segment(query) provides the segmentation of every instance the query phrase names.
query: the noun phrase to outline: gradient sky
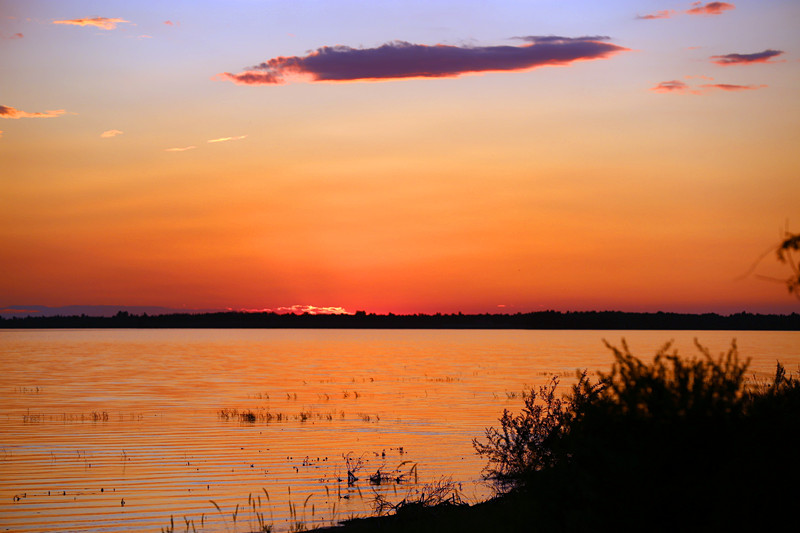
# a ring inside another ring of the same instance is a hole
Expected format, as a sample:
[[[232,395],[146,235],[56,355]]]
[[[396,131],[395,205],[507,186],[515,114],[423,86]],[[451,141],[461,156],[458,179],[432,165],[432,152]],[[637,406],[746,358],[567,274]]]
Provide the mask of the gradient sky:
[[[717,2],[554,0],[532,1],[69,1],[4,1],[0,1],[0,305],[155,305],[179,308],[279,309],[297,305],[386,312],[524,312],[544,309],[709,312],[792,312],[800,306],[784,286],[757,278],[789,276],[770,253],[745,278],[754,262],[788,230],[800,230],[800,4],[795,0]]]

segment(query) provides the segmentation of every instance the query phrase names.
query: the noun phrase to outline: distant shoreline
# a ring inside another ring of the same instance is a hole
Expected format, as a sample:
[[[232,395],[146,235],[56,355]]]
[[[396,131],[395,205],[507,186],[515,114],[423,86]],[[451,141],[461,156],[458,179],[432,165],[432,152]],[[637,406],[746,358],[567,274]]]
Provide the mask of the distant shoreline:
[[[800,314],[794,313],[788,315],[741,313],[722,315],[713,313],[699,314],[667,313],[663,312],[643,313],[612,311],[588,311],[568,312],[550,311],[510,314],[426,314],[406,315],[357,313],[353,314],[282,314],[267,312],[240,312],[178,313],[154,315],[129,313],[122,311],[113,316],[74,315],[70,316],[36,316],[0,318],[0,329],[93,329],[97,328],[118,329],[345,329],[475,329],[502,330],[669,330],[800,331]]]

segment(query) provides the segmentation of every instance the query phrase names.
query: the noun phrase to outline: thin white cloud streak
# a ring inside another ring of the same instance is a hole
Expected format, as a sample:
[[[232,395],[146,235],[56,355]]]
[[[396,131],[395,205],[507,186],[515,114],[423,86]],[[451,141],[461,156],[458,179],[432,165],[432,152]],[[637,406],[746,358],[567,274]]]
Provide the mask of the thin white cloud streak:
[[[181,152],[195,149],[197,147],[195,146],[189,146],[185,147],[180,147],[168,148],[163,151],[170,152]]]
[[[113,129],[112,130],[108,130],[103,132],[100,136],[102,138],[112,138],[119,135],[123,135],[121,134],[125,133],[119,130]]]
[[[207,143],[216,143],[232,141],[239,140],[243,139],[247,137],[247,135],[243,135],[239,136],[229,137],[225,137],[214,139],[208,140]]]

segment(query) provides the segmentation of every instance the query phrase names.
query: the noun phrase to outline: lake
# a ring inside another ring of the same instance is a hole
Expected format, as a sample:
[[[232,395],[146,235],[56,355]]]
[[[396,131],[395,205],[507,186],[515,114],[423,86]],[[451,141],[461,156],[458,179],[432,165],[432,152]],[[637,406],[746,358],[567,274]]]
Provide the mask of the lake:
[[[0,531],[158,531],[173,519],[176,530],[257,531],[261,518],[281,532],[302,521],[308,527],[371,513],[375,493],[395,502],[444,477],[458,484],[467,501],[474,502],[493,494],[480,477],[485,462],[474,453],[471,441],[497,422],[504,408],[519,411],[524,390],[547,383],[553,374],[562,376],[562,392],[566,392],[578,369],[609,370],[613,357],[601,339],[617,345],[625,338],[634,354],[648,361],[659,347],[673,338],[681,355],[699,355],[692,341],[696,338],[716,355],[727,350],[735,337],[741,358],[752,358],[750,371],[759,380],[771,376],[779,360],[793,373],[800,369],[800,332],[708,331],[324,330],[6,330],[0,331]],[[347,461],[355,471],[358,480],[348,485]]]

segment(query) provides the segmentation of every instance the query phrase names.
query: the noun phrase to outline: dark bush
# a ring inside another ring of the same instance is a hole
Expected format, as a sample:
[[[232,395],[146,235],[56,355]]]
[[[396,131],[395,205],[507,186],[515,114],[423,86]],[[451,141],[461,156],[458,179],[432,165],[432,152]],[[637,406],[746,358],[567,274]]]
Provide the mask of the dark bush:
[[[796,377],[787,377],[780,363],[772,383],[756,383],[746,380],[748,361],[740,362],[735,344],[717,359],[697,343],[701,358],[683,359],[667,343],[649,364],[634,357],[623,340],[621,349],[608,345],[616,358],[610,373],[600,373],[597,383],[590,383],[584,372],[565,399],[556,397],[557,378],[536,393],[527,394],[521,415],[504,412],[499,429],[487,428],[484,442],[474,441],[477,452],[489,460],[484,476],[502,493],[511,493],[525,503],[519,511],[530,514],[529,520],[543,530],[685,530],[777,526],[798,500],[797,482],[800,471],[795,453],[800,449],[800,385]]]

